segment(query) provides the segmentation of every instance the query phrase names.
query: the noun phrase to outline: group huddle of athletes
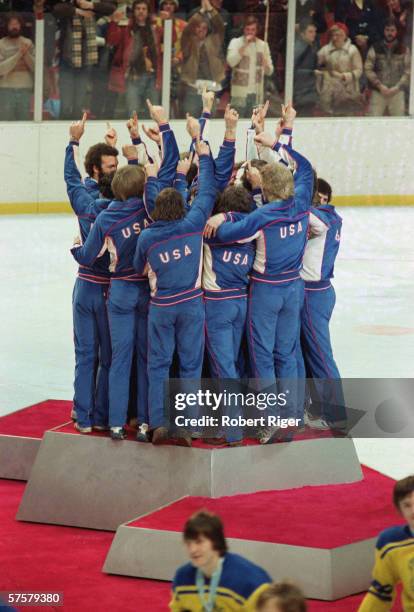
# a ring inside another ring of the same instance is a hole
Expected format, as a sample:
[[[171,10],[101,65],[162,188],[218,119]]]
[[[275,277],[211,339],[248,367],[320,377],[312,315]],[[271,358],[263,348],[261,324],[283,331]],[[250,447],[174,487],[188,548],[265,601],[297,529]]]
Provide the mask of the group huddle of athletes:
[[[329,322],[335,302],[335,293],[331,283],[335,258],[339,249],[342,220],[330,203],[332,193],[329,184],[317,176],[309,161],[292,147],[292,131],[296,112],[290,104],[284,107],[272,135],[264,131],[268,104],[253,109],[251,127],[247,130],[245,161],[235,164],[237,112],[228,106],[224,114],[225,134],[217,156],[213,156],[208,143],[209,120],[215,94],[204,91],[202,117],[187,117],[187,129],[192,141],[188,152],[181,156],[163,107],[147,104],[155,126],[144,129],[146,136],[157,144],[158,156],[151,155],[141,138],[136,114],[126,123],[133,143],[122,148],[128,163],[117,170],[116,132],[109,126],[104,142],[90,147],[85,158],[86,177],[83,181],[76,162],[86,117],[71,126],[65,160],[65,178],[69,200],[79,222],[80,238],[70,251],[80,266],[73,293],[75,357],[74,426],[82,433],[109,429],[112,439],[125,439],[132,363],[136,363],[137,409],[136,414],[137,440],[159,444],[171,436],[165,410],[164,386],[173,363],[178,379],[200,380],[205,353],[212,379],[303,380],[307,377],[330,384],[315,385],[312,402],[319,410],[304,411],[307,394],[298,390],[288,410],[300,425],[342,430],[345,424],[340,376],[333,357],[329,334]],[[226,430],[220,443],[235,446],[242,444],[243,432],[237,427]],[[257,435],[262,444],[279,440],[278,427],[262,427]],[[185,428],[174,433],[177,444],[191,445],[191,434]]]

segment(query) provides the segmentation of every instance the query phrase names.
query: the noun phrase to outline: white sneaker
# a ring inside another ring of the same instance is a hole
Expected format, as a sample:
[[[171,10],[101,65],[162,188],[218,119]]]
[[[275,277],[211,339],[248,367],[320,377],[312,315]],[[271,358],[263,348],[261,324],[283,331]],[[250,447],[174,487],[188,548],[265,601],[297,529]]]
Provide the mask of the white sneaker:
[[[143,424],[139,425],[138,430],[136,436],[137,441],[147,443],[150,441],[148,437],[149,425],[146,423],[141,423]]]
[[[127,434],[126,433],[125,429],[122,427],[110,427],[110,433],[111,439],[116,440],[123,440],[125,439]]]
[[[70,415],[72,420],[75,422],[76,422],[77,418],[77,414],[75,409],[73,407],[71,410],[71,415]]]
[[[306,425],[312,429],[323,431],[331,429],[330,425],[328,424],[326,420],[321,417],[319,418],[312,418],[307,411],[305,411],[304,416],[304,421],[305,425]]]
[[[78,422],[75,422],[74,424],[74,428],[83,434],[87,434],[92,432],[92,427],[90,426],[84,427],[80,426]]]
[[[277,426],[273,426],[271,427],[267,427],[260,430],[259,429],[258,436],[257,436],[260,444],[268,444],[269,442],[275,435],[280,429],[281,428]]]

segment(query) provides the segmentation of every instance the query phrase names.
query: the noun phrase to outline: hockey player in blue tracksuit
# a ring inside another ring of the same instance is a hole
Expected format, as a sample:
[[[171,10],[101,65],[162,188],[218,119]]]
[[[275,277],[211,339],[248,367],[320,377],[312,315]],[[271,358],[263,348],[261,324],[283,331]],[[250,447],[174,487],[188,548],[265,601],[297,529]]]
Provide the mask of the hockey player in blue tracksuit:
[[[72,247],[72,254],[77,261],[85,265],[92,265],[105,250],[109,251],[111,259],[110,269],[112,273],[110,289],[107,303],[112,349],[112,361],[109,376],[109,423],[112,439],[121,439],[125,437],[124,425],[126,420],[128,402],[130,373],[134,344],[137,350],[138,402],[138,422],[148,422],[146,359],[145,343],[141,343],[141,336],[145,334],[148,293],[148,280],[146,276],[136,274],[132,266],[137,237],[150,223],[144,207],[142,197],[145,179],[145,173],[141,167],[133,166],[126,166],[117,171],[112,186],[116,199],[111,202],[106,211],[99,215],[83,247]]]
[[[310,162],[291,149],[291,154],[298,163],[294,179],[289,171],[280,164],[269,164],[262,169],[263,192],[268,204],[254,211],[243,220],[235,223],[226,222],[217,229],[217,238],[223,242],[256,239],[256,254],[251,277],[247,329],[251,365],[255,377],[272,381],[276,377],[286,379],[296,379],[298,374],[295,353],[303,282],[300,276],[303,254],[306,243],[309,220],[308,212],[313,190],[313,174]],[[262,442],[268,442],[269,438],[264,436]],[[295,404],[291,401],[290,408]]]
[[[158,197],[152,216],[155,222],[139,236],[134,262],[136,273],[143,274],[147,269],[151,291],[151,297],[148,322],[148,334],[149,420],[153,443],[157,444],[166,438],[168,434],[164,412],[164,394],[163,385],[168,375],[175,347],[179,357],[181,378],[200,379],[204,348],[204,308],[201,285],[202,247],[202,232],[215,200],[217,190],[215,186],[213,164],[208,146],[203,142],[196,146],[200,162],[200,182],[198,194],[189,213],[185,215],[184,203],[180,194],[175,189],[164,189]],[[189,437],[183,436],[184,443],[191,444]]]
[[[177,164],[179,160],[179,152],[174,133],[170,128],[169,123],[160,123],[160,138],[161,136],[160,149],[162,161],[157,174],[147,176],[144,191],[144,203],[148,216],[150,217],[155,205],[156,198],[162,189],[173,186]],[[149,172],[150,167],[146,166]],[[152,163],[150,166],[154,166]]]
[[[90,266],[80,265],[72,296],[75,353],[74,410],[77,419],[76,428],[83,433],[89,433],[93,427],[97,429],[105,429],[108,423],[108,377],[111,358],[111,351],[107,316],[105,303],[110,280],[109,265],[109,257],[105,256]],[[66,147],[64,174],[69,199],[72,207],[78,218],[81,242],[84,243],[98,214],[108,206],[110,199],[96,199],[85,187],[75,161],[75,150],[84,131],[85,120],[70,126],[71,143]],[[95,369],[98,361],[98,368],[95,385]]]
[[[213,238],[205,238],[203,248],[203,271],[202,284],[204,292],[206,316],[205,335],[206,345],[212,378],[235,379],[242,378],[238,368],[239,356],[246,323],[249,274],[253,265],[255,251],[253,242],[224,244]],[[228,186],[219,197],[214,212],[229,214],[234,221],[243,219],[250,210],[251,198],[249,192],[242,187]],[[237,428],[225,429],[225,440],[231,445],[237,445],[242,439],[241,431]],[[231,417],[237,417],[237,405],[231,407]]]
[[[317,398],[313,397],[313,404],[319,403],[319,409],[322,419],[314,421],[313,426],[327,427],[331,425],[343,427],[346,419],[344,399],[339,371],[334,359],[330,338],[329,325],[336,299],[331,279],[334,275],[334,264],[339,249],[341,237],[342,219],[330,203],[332,192],[330,185],[322,179],[317,180],[317,196],[324,202],[311,208],[312,214],[328,227],[327,231],[311,238],[306,247],[301,275],[305,283],[304,302],[301,315],[301,345],[307,378],[322,379],[319,384],[314,380]],[[312,427],[312,419],[308,419],[308,424]]]
[[[237,362],[246,321],[249,275],[252,269],[255,251],[253,243],[223,243],[214,238],[204,239],[203,272],[202,282],[206,306],[206,341],[211,373],[216,378],[238,378]],[[251,202],[250,194],[242,187],[228,187],[222,194],[215,209],[215,213],[227,213],[233,221],[242,220],[250,210]]]

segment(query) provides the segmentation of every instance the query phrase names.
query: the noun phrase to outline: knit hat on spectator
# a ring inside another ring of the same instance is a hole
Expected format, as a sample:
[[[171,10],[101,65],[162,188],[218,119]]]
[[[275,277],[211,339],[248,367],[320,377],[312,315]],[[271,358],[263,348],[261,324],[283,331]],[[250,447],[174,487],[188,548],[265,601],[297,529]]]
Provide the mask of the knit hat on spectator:
[[[331,32],[336,29],[340,29],[347,35],[345,36],[349,36],[349,32],[348,28],[345,23],[340,22],[336,22],[329,28],[329,32]]]

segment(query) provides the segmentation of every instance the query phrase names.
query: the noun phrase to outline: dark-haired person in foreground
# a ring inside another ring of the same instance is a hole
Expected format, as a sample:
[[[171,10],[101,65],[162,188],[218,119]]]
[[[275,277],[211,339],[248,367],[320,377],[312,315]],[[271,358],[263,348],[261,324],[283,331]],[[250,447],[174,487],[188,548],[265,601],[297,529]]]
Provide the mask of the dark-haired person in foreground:
[[[258,598],[272,580],[266,571],[239,555],[229,552],[221,519],[217,515],[204,511],[200,511],[191,517],[185,524],[183,535],[190,561],[177,570],[173,583],[173,596],[170,606],[171,612],[200,612],[218,610],[225,612],[253,612]]]
[[[414,610],[414,474],[396,482],[393,491],[393,503],[406,522],[406,524],[388,528],[381,533],[376,543],[375,560],[371,585],[360,607],[358,612],[386,612],[392,609],[395,596],[395,588],[398,583],[402,583],[402,609],[407,612]]]
[[[199,379],[201,375],[204,347],[204,311],[203,294],[201,286],[203,229],[213,207],[217,192],[215,181],[213,161],[207,144],[199,142],[196,147],[200,165],[200,176],[198,193],[187,216],[183,199],[177,190],[171,188],[163,189],[157,197],[152,215],[154,223],[139,236],[133,264],[138,276],[148,271],[151,295],[148,324],[149,422],[153,444],[157,444],[169,437],[164,410],[164,381],[168,379],[174,351],[176,347],[180,364],[180,378]],[[182,435],[181,443],[192,445],[190,436]]]
[[[295,585],[289,582],[283,581],[285,582],[275,583],[270,585],[261,593],[257,601],[255,612],[306,612],[307,608],[305,599],[301,590]]]

